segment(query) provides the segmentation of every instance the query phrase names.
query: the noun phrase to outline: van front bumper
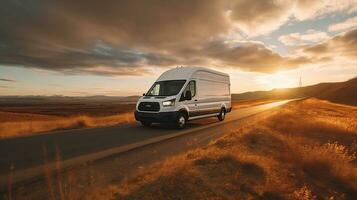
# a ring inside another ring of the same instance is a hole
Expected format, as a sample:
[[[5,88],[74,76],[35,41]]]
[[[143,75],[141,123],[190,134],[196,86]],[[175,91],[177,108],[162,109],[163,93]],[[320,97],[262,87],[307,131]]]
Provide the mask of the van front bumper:
[[[135,119],[138,121],[144,121],[158,123],[167,123],[174,122],[177,118],[179,112],[177,111],[171,112],[167,112],[151,113],[135,111]]]

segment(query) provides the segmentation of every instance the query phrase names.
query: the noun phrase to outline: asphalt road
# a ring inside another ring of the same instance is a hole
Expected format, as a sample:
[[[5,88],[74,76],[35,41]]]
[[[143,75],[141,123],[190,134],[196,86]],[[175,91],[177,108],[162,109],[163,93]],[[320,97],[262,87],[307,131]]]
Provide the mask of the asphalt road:
[[[207,141],[211,140],[209,128],[217,127],[235,121],[281,105],[286,103],[291,100],[286,100],[232,111],[231,113],[227,114],[226,118],[224,122],[218,122],[217,118],[212,118],[190,122],[185,130],[178,130],[173,127],[165,125],[155,125],[149,128],[134,124],[99,128],[83,129],[60,131],[33,136],[0,140],[0,187],[6,185],[7,179],[9,172],[10,166],[14,165],[14,181],[22,181],[35,176],[39,176],[43,172],[44,152],[47,151],[47,158],[50,162],[56,158],[56,152],[59,152],[62,162],[62,166],[67,167],[92,160],[100,159],[140,147],[166,140],[176,138],[183,135],[188,135],[193,132],[200,133],[200,139]]]

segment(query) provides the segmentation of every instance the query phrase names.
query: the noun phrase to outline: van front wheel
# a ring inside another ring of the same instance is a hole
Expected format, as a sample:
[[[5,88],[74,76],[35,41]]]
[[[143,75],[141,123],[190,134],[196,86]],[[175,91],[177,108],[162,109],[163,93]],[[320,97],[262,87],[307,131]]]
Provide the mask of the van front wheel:
[[[219,120],[219,121],[223,121],[225,118],[226,112],[224,108],[222,108],[218,116],[217,116]]]
[[[185,127],[186,123],[186,118],[184,114],[183,113],[179,113],[176,120],[176,124],[175,124],[177,128],[182,129]]]

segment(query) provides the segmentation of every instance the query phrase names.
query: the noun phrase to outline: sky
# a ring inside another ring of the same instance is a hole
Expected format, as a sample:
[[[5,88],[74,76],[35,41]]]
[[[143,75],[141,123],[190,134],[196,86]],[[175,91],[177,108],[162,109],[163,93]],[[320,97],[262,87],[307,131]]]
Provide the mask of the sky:
[[[105,1],[83,0],[72,1],[66,0],[3,0],[0,7],[0,95],[54,95],[77,96],[106,95],[117,96],[139,95],[147,91],[161,73],[177,66],[200,66],[230,73],[232,93],[299,86],[300,76],[303,85],[310,85],[322,82],[332,82],[345,81],[357,76],[357,0],[174,0],[109,0]]]

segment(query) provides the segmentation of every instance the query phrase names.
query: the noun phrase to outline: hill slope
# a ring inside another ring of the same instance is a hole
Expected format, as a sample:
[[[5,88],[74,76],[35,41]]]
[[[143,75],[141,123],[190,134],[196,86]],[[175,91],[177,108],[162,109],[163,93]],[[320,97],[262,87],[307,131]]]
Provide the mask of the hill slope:
[[[282,99],[286,98],[309,97],[313,97],[325,100],[328,100],[332,102],[340,103],[352,105],[357,105],[357,78],[352,79],[345,82],[327,83],[322,83],[310,86],[303,87],[299,88],[293,88],[275,89],[268,91],[263,91],[249,92],[238,94],[232,94],[232,99],[235,101],[251,100],[262,99]]]
[[[353,105],[357,105],[357,77],[346,82],[338,83],[329,85],[325,92],[322,92],[315,95],[317,98],[329,100],[329,101],[341,103]]]

